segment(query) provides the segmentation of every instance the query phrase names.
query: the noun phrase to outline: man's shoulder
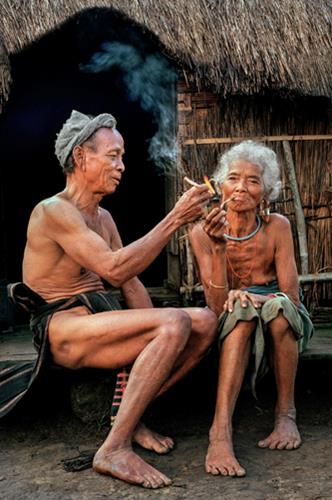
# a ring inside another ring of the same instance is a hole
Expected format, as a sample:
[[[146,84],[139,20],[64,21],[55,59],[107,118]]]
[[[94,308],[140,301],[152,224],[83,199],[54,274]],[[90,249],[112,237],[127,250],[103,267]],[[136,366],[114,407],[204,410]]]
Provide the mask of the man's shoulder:
[[[32,219],[38,218],[39,219],[55,219],[62,218],[76,210],[73,204],[68,200],[66,200],[60,193],[52,196],[48,198],[41,200],[34,208],[31,215]]]

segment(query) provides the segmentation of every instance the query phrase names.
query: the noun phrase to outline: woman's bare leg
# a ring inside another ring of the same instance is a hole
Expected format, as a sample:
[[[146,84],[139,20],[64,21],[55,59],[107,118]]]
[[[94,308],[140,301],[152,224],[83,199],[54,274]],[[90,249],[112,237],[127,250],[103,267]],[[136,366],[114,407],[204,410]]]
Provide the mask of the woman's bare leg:
[[[294,334],[287,321],[280,312],[278,317],[269,323],[269,329],[272,341],[272,357],[277,389],[277,401],[275,411],[275,422],[274,429],[268,437],[258,442],[258,446],[262,448],[291,450],[299,447],[301,443],[301,438],[296,423],[296,412],[294,398],[295,381],[298,362],[298,347]]]
[[[206,458],[206,471],[214,475],[220,474],[226,476],[244,476],[246,473],[245,469],[241,466],[234,455],[232,437],[232,419],[235,406],[249,360],[251,335],[256,325],[255,321],[239,322],[231,333],[227,335],[222,344],[220,356],[219,375],[216,408],[213,422],[209,434],[210,442]]]

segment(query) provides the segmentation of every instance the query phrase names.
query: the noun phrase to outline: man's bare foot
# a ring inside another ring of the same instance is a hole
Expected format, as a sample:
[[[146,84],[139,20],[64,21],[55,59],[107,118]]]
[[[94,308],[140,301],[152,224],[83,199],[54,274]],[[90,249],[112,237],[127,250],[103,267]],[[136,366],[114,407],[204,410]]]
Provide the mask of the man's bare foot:
[[[296,422],[294,417],[290,415],[282,415],[277,417],[276,417],[274,430],[272,432],[268,437],[258,442],[258,446],[261,448],[268,448],[272,450],[276,449],[279,450],[285,449],[288,450],[298,449],[301,444],[301,438],[297,427]]]
[[[141,421],[137,426],[134,432],[133,437],[133,441],[141,446],[146,449],[154,451],[159,454],[166,454],[174,448],[174,441],[170,437],[166,437],[148,429]]]
[[[246,471],[239,463],[235,457],[232,444],[228,438],[211,440],[209,445],[205,463],[206,472],[215,475],[219,475],[235,477],[242,477],[246,475]]]
[[[102,474],[110,475],[114,477],[125,481],[132,484],[140,485],[146,488],[160,488],[170,485],[172,481],[166,476],[148,464],[137,455],[129,448],[125,448],[114,451],[107,451],[102,446],[97,452],[93,461],[93,470]]]

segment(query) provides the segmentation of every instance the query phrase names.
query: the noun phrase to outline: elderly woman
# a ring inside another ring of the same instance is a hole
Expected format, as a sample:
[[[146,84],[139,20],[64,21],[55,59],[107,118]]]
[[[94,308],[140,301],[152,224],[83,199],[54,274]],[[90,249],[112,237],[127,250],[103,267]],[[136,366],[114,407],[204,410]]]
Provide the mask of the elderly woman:
[[[220,351],[219,379],[215,415],[209,434],[210,442],[206,459],[206,472],[234,476],[244,476],[246,472],[234,455],[232,439],[232,415],[250,357],[253,361],[252,384],[254,390],[256,380],[266,372],[269,358],[274,368],[277,390],[274,429],[270,435],[257,444],[262,448],[291,450],[300,447],[301,439],[296,423],[296,413],[294,401],[294,386],[299,353],[304,347],[312,332],[312,325],[307,312],[299,300],[299,286],[290,223],[283,215],[269,213],[269,201],[277,199],[280,188],[280,172],[275,153],[265,145],[251,141],[245,141],[233,147],[222,156],[213,177],[223,194],[223,200],[227,201],[227,213],[222,205],[211,209],[204,221],[195,225],[190,232],[190,241],[198,264],[207,304],[219,317]]]

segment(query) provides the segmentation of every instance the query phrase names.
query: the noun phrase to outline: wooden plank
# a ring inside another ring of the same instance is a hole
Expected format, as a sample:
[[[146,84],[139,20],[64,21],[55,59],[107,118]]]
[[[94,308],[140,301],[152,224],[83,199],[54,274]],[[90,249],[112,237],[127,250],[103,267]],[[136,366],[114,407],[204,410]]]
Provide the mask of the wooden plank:
[[[315,329],[314,334],[308,345],[308,349],[301,354],[301,359],[310,359],[314,360],[325,359],[332,359],[332,324],[326,325],[321,325],[317,324],[319,325],[315,325]]]
[[[37,354],[33,346],[32,339],[32,334],[28,326],[24,326],[26,327],[21,327],[12,331],[8,330],[8,331],[0,335],[0,361],[21,361],[25,360],[32,361],[37,358]]]
[[[266,142],[289,141],[305,141],[328,140],[332,140],[332,135],[276,135],[274,136],[267,136],[245,137],[234,137],[212,138],[207,138],[187,139],[183,141],[183,145],[198,145],[221,144],[230,144],[240,142],[247,140],[262,141]]]
[[[324,273],[303,274],[299,275],[299,282],[300,284],[309,283],[328,282],[332,281],[332,272],[322,272]],[[203,286],[200,284],[196,284],[193,289],[193,292],[203,292]],[[180,289],[180,293],[182,294],[186,293],[186,291],[185,287],[181,287]]]

